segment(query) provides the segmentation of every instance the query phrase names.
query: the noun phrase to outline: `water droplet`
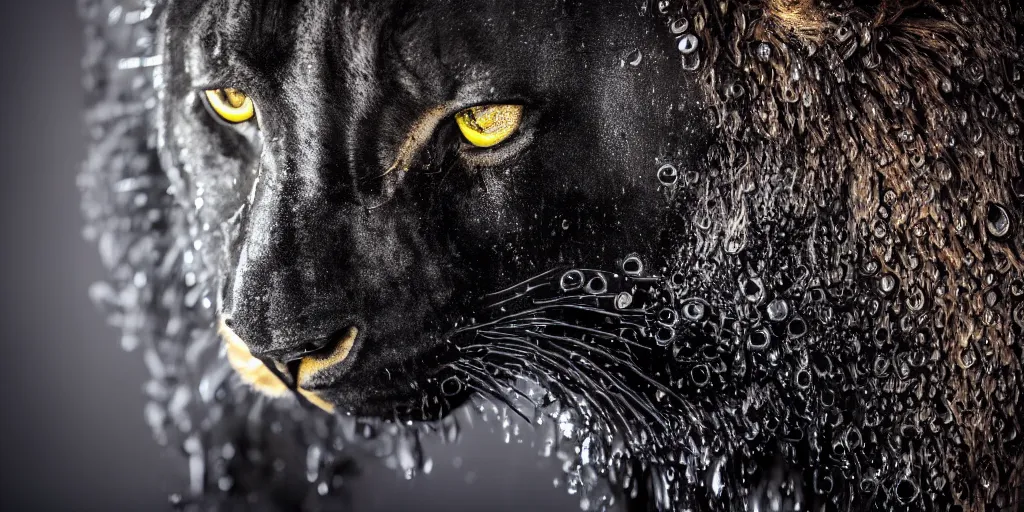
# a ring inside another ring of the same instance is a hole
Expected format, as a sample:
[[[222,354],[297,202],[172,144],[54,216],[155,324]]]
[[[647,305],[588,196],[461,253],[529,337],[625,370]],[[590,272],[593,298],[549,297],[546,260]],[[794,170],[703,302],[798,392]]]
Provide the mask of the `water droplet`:
[[[679,39],[677,43],[677,47],[680,52],[685,55],[689,55],[696,51],[699,43],[698,38],[692,34],[686,34]]]
[[[760,328],[750,332],[747,344],[748,348],[753,351],[761,351],[767,348],[771,339],[771,333],[765,328]]]
[[[629,256],[623,261],[622,268],[623,272],[628,276],[633,277],[638,277],[643,273],[644,267],[642,261],[636,256]]]
[[[606,293],[608,284],[606,278],[602,275],[598,274],[590,279],[587,283],[584,289],[585,293],[594,295]]]
[[[626,57],[625,61],[631,66],[637,66],[641,63],[643,56],[641,51],[638,49],[631,52]]]
[[[570,270],[563,274],[560,280],[560,285],[563,291],[571,291],[580,289],[583,285],[585,278],[582,272],[578,270]]]
[[[702,387],[706,385],[710,382],[710,372],[706,364],[701,364],[694,367],[691,371],[690,375],[692,384],[698,387]]]
[[[678,35],[683,33],[687,31],[689,27],[689,19],[685,18],[679,18],[673,21],[670,26],[670,31],[674,34]]]
[[[698,322],[704,319],[707,309],[707,304],[699,299],[691,299],[682,305],[681,311],[686,319],[692,322]]]
[[[890,273],[884,273],[881,277],[878,282],[879,282],[879,289],[883,294],[887,295],[892,293],[896,289],[898,282],[896,276]]]
[[[917,498],[919,490],[916,484],[911,481],[911,480],[904,478],[897,483],[896,490],[896,494],[899,501],[904,504],[908,504],[912,502]]]
[[[656,343],[660,346],[666,346],[671,343],[675,336],[675,330],[670,327],[662,327],[657,329],[655,335],[655,339]]]
[[[770,320],[777,322],[784,320],[789,315],[789,306],[786,300],[782,299],[775,299],[768,304],[767,311]]]
[[[657,174],[659,182],[664,186],[669,187],[674,186],[678,180],[679,174],[676,168],[670,164],[665,164],[659,168]]]
[[[986,227],[990,235],[996,238],[1004,238],[1010,231],[1011,223],[1009,214],[1005,208],[1001,204],[995,203],[989,203],[986,212]]]
[[[678,319],[678,315],[674,309],[668,308],[662,308],[658,313],[657,319],[660,324],[671,327],[677,323]]]

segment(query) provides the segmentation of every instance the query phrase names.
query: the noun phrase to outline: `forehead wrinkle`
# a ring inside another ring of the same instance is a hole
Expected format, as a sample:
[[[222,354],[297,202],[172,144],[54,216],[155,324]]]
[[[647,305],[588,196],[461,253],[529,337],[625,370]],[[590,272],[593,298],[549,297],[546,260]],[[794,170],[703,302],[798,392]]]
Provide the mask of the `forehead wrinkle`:
[[[239,63],[251,69],[272,69],[278,66],[292,50],[294,44],[292,34],[296,25],[295,17],[296,7],[300,5],[300,0],[229,0],[210,2],[204,5],[202,19],[203,24],[197,28],[203,35],[204,45],[209,58],[222,63]]]
[[[360,125],[375,114],[380,91],[376,83],[380,74],[379,60],[382,30],[389,18],[384,1],[354,6],[348,3],[341,8],[335,27],[339,32],[338,49],[339,55],[332,56],[338,63],[343,75],[347,116],[345,125],[342,129],[347,153],[345,157],[351,170],[354,183],[358,171],[357,152],[359,147]]]
[[[332,17],[331,1],[305,1],[296,11],[296,17],[301,20],[302,29],[294,31],[294,47],[298,50],[293,53],[290,69],[292,80],[309,76],[311,71],[324,73],[329,57],[326,50],[331,34],[330,21]]]
[[[411,9],[407,11],[400,11],[393,22],[384,42],[386,52],[392,57],[389,61],[395,79],[402,84],[406,91],[414,97],[420,98],[425,97],[442,98],[449,97],[451,76],[444,72],[439,62],[438,55],[441,50],[441,44],[437,37],[436,27],[421,15],[414,15]]]

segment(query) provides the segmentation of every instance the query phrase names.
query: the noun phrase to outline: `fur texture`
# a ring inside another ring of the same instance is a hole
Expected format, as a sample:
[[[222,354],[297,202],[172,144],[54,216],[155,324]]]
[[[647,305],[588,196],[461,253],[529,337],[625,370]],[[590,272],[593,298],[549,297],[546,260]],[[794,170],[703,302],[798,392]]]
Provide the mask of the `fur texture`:
[[[554,418],[577,448],[568,469],[594,509],[626,497],[635,508],[677,509],[1016,510],[1024,499],[1021,378],[1024,302],[1021,120],[1024,91],[1021,8],[1009,2],[669,1],[631,6],[541,2],[534,10],[482,2],[476,10],[444,2],[417,6],[412,17],[402,2],[176,2],[162,12],[157,81],[150,86],[113,70],[138,68],[146,58],[92,67],[95,147],[83,180],[90,219],[118,288],[98,288],[131,340],[143,340],[166,416],[203,443],[184,448],[216,469],[193,478],[196,497],[230,474],[235,490],[259,488],[261,457],[223,463],[211,452],[227,439],[270,450],[260,433],[271,421],[291,433],[298,453],[331,439],[352,439],[353,420],[297,411],[281,401],[254,415],[256,397],[226,380],[228,365],[205,358],[218,343],[211,333],[216,313],[231,317],[247,349],[272,358],[353,323],[365,334],[344,369],[323,382],[328,403],[371,416],[437,418],[479,393],[531,418]],[[417,123],[424,115],[505,97],[527,104],[523,136],[497,153],[462,153],[449,123]],[[216,81],[240,81],[261,107],[260,129],[217,126],[193,100],[195,87],[224,85]],[[298,486],[268,492],[268,501],[290,509],[303,501]],[[406,447],[416,433],[388,424],[380,437]],[[221,423],[191,422],[191,414],[212,415]],[[201,403],[175,398],[185,393],[212,397]],[[408,171],[384,174],[396,157]]]

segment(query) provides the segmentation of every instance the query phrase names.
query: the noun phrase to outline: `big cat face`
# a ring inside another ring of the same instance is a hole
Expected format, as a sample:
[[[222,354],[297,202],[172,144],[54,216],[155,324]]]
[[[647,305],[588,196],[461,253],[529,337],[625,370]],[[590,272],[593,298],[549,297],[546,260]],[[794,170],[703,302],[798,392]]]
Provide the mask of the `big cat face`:
[[[131,334],[189,340],[146,355],[174,359],[161,378],[188,390],[160,395],[219,401],[199,429],[225,421],[228,430],[296,428],[295,443],[364,421],[417,435],[459,416],[452,413],[474,396],[518,413],[577,444],[563,467],[574,479],[620,484],[637,510],[947,510],[1015,509],[1024,500],[1021,377],[1024,318],[1024,241],[1022,15],[1012,2],[705,1],[453,0],[173,0],[159,11],[155,58],[117,63],[153,67],[154,121],[143,138],[157,176],[121,178],[93,163],[90,197],[113,221],[100,224],[101,249],[138,265],[116,272],[136,310],[119,317]],[[152,188],[140,202],[116,194],[135,186]],[[129,175],[136,161],[122,157],[110,165]],[[214,344],[218,351],[207,371],[199,354]],[[120,146],[104,141],[95,151],[116,154]],[[129,95],[142,82],[120,78]]]
[[[663,260],[657,226],[669,214],[655,170],[666,139],[685,128],[697,142],[705,123],[693,79],[683,80],[671,41],[662,39],[651,19],[636,17],[626,6],[578,6],[567,12],[551,1],[526,4],[434,2],[408,12],[406,2],[267,2],[218,1],[177,3],[166,18],[169,85],[163,108],[169,147],[190,184],[177,194],[208,230],[201,230],[208,262],[216,268],[221,327],[232,361],[246,380],[274,396],[290,389],[321,408],[374,415],[421,415],[423,407],[445,411],[439,386],[459,356],[452,351],[449,332],[481,315],[489,293],[558,267],[614,268],[631,254],[652,264]],[[649,48],[642,72],[633,64],[609,67],[626,49]],[[676,92],[653,97],[645,91],[665,87]],[[545,36],[523,40],[523,27]]]

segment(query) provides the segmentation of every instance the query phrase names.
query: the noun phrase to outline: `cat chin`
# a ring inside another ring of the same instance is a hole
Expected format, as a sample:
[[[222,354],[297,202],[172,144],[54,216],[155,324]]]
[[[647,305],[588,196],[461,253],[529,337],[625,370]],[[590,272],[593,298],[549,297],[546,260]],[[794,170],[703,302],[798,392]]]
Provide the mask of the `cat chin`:
[[[349,387],[339,386],[318,391],[316,396],[332,407],[328,409],[309,399],[310,404],[334,414],[377,418],[402,422],[430,422],[443,419],[467,403],[471,395],[467,390],[451,396],[441,395],[434,390],[394,389],[382,392],[378,391],[357,390]]]

